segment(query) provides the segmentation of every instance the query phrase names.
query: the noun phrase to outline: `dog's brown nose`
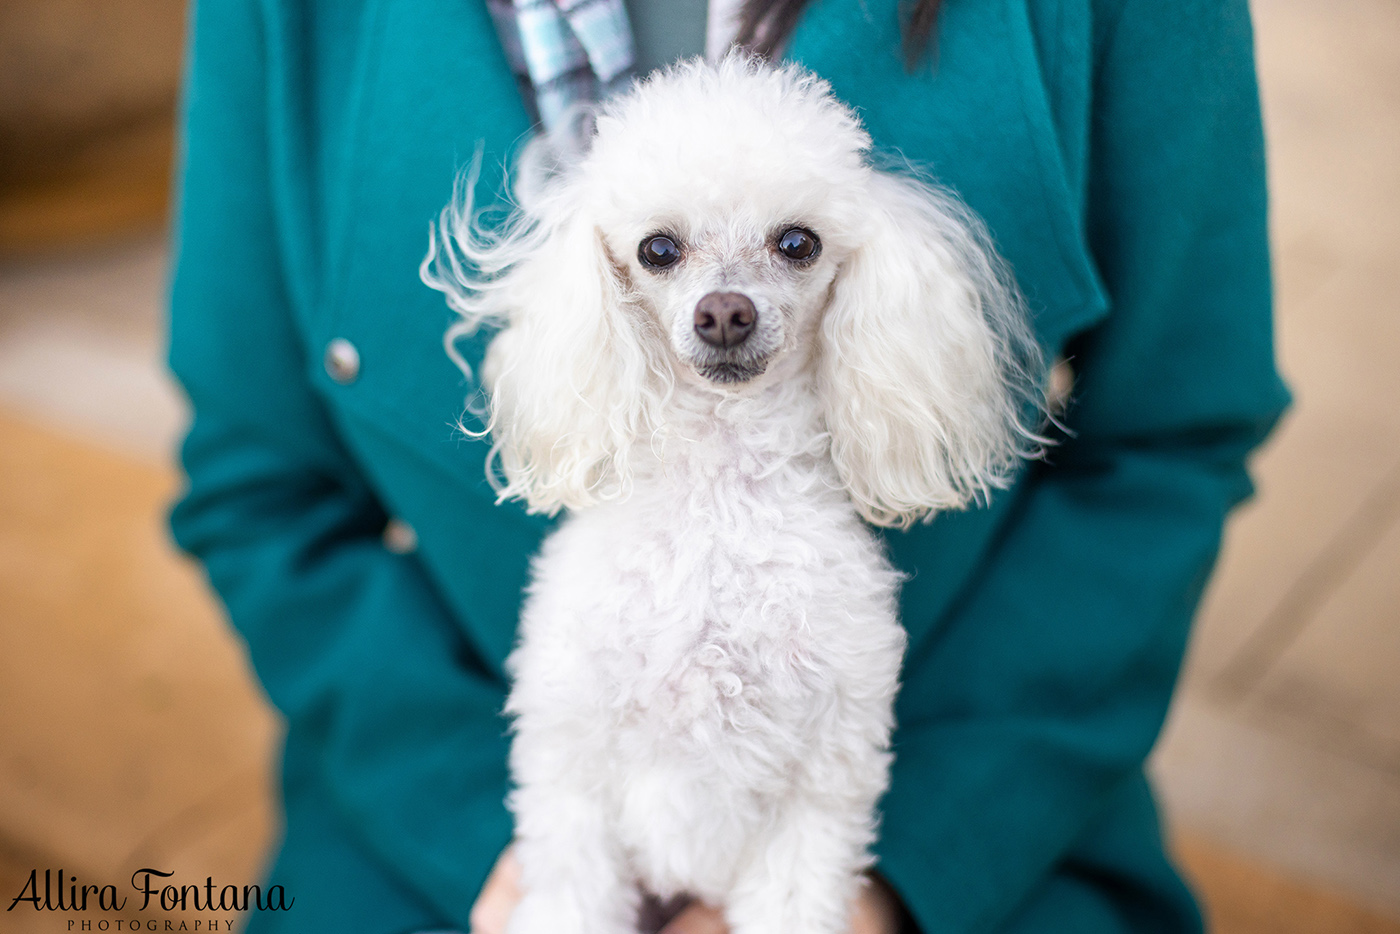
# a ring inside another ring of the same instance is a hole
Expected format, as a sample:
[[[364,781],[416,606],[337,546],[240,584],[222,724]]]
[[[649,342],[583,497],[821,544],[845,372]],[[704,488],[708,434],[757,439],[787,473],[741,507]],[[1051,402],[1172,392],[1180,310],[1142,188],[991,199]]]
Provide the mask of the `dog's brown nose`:
[[[755,306],[747,296],[734,292],[712,292],[701,298],[697,304],[694,315],[694,326],[697,334],[706,344],[717,348],[728,349],[738,346],[744,342],[753,330],[757,317]]]

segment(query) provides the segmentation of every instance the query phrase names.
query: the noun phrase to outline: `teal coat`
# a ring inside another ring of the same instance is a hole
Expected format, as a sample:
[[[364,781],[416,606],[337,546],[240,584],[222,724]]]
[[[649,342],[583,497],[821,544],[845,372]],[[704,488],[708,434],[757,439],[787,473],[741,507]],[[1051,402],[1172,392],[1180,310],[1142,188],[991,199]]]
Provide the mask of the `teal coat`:
[[[993,504],[888,537],[894,560],[912,574],[901,601],[910,641],[878,861],[924,932],[1192,931],[1200,926],[1192,901],[1165,860],[1142,764],[1163,719],[1198,597],[1216,555],[1223,518],[1250,490],[1243,459],[1279,416],[1287,397],[1273,367],[1262,145],[1246,0],[947,0],[936,60],[907,75],[899,63],[896,0],[813,0],[787,52],[821,74],[860,112],[878,144],[930,167],[986,220],[1028,297],[1043,344],[1078,370],[1070,436]],[[417,278],[430,220],[448,200],[455,174],[483,144],[490,188],[529,125],[481,0],[204,0],[194,18],[170,359],[197,413],[183,454],[190,485],[172,520],[179,543],[203,562],[288,729],[283,767],[286,837],[271,874],[297,900],[290,912],[255,918],[256,931],[399,932],[467,924],[468,910],[495,857],[508,841],[502,671],[531,554],[548,522],[495,503],[483,479],[483,446],[453,429],[470,387],[441,349],[450,312]],[[362,359],[358,380],[341,385],[326,374],[322,351],[333,338],[351,340]],[[417,530],[415,553],[390,553],[380,535],[390,514]]]

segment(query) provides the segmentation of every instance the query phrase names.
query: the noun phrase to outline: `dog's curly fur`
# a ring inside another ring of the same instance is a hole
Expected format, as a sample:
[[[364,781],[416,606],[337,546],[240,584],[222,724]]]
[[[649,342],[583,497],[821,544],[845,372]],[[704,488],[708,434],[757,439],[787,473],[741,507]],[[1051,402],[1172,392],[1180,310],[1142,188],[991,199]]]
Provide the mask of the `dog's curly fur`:
[[[1014,289],[977,223],[955,200],[910,174],[876,170],[861,122],[812,74],[735,55],[714,66],[692,61],[658,74],[599,110],[591,146],[573,156],[540,139],[528,147],[516,189],[521,208],[501,232],[480,229],[465,185],[437,228],[423,274],[462,316],[449,342],[485,324],[499,326],[483,365],[498,491],[544,513],[569,512],[536,559],[511,670],[513,808],[525,895],[510,921],[510,934],[620,934],[633,930],[641,894],[690,895],[723,908],[734,934],[841,934],[876,831],[874,808],[887,783],[892,706],[905,639],[896,617],[898,578],[866,523],[898,527],[989,494],[1038,443],[1031,425],[1041,364]],[[696,335],[696,302],[716,290],[746,295],[757,313],[752,333],[738,348],[714,348]],[[821,251],[800,263],[783,256],[776,243],[794,226],[815,233]],[[681,260],[661,270],[639,257],[639,244],[660,233],[680,246]]]

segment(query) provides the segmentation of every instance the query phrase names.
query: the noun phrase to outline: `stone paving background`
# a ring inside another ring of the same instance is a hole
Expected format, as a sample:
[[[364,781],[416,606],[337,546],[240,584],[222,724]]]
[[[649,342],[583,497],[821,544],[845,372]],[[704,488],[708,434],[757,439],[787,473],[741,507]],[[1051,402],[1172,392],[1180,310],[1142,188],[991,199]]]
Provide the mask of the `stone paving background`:
[[[36,868],[121,886],[140,864],[174,870],[183,881],[253,882],[276,835],[272,764],[278,728],[196,570],[171,550],[162,515],[179,484],[169,460],[184,414],[162,368],[162,295],[167,256],[160,233],[114,235],[159,226],[168,161],[170,95],[177,59],[179,0],[12,0],[0,9],[0,896],[0,932],[65,931],[64,916],[2,911]],[[1298,402],[1254,467],[1260,494],[1231,521],[1225,554],[1202,611],[1182,688],[1152,766],[1182,858],[1223,934],[1400,934],[1400,417],[1400,1],[1255,0],[1260,66],[1271,147],[1280,357]],[[9,93],[38,74],[48,82],[49,111]],[[58,65],[35,58],[20,33],[36,22]],[[136,63],[89,49],[135,48]]]

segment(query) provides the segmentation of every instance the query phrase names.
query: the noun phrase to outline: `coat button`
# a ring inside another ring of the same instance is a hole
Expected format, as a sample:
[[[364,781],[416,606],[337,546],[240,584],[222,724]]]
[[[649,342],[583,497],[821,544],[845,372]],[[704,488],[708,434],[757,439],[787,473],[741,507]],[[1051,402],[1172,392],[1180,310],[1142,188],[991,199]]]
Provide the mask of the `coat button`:
[[[348,385],[357,379],[360,369],[360,357],[357,349],[349,340],[337,338],[330,341],[325,349],[324,366],[330,377],[339,384]]]

